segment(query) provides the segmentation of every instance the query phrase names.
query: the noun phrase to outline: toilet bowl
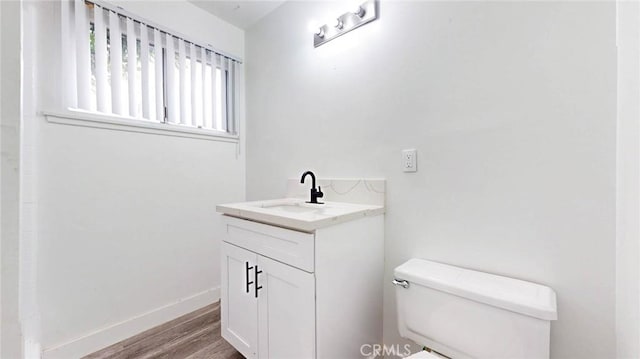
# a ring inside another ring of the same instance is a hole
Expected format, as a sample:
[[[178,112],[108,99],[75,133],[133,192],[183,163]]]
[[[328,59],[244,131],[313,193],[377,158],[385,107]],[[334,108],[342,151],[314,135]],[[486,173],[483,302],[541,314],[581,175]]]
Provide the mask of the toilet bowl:
[[[418,352],[411,355],[407,357],[404,358],[406,359],[446,359],[446,357],[437,354],[432,352],[428,352],[424,350],[419,352]]]
[[[550,322],[557,319],[556,298],[555,292],[549,287],[521,280],[465,269],[422,259],[412,259],[394,269],[399,332],[402,337],[429,348],[447,357],[455,358],[520,359],[540,359],[549,357],[550,335]],[[417,358],[442,359],[438,354],[424,351],[415,354]]]

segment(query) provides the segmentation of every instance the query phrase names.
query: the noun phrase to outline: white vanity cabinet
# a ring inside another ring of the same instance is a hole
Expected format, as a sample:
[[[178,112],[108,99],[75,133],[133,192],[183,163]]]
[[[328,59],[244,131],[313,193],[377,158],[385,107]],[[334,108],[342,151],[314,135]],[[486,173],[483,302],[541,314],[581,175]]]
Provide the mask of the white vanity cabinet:
[[[308,358],[361,358],[361,345],[382,343],[383,215],[365,217],[308,232],[297,231],[224,215],[226,231],[222,249],[222,287],[221,306],[222,336],[247,358],[299,359]]]
[[[302,271],[247,250],[228,243],[223,243],[223,288],[224,308],[222,314],[222,335],[247,358],[313,358],[315,351],[314,300],[314,279],[313,274]]]

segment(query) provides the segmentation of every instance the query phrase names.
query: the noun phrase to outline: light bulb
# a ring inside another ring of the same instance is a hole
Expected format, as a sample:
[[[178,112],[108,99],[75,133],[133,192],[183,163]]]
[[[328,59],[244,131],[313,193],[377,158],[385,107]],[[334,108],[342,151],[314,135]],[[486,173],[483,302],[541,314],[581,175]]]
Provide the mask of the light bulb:
[[[316,35],[321,38],[324,38],[325,34],[324,27],[320,27],[316,30],[315,35]]]
[[[310,20],[307,25],[307,29],[310,34],[315,34],[319,31],[318,30],[322,25],[322,24],[315,20]]]
[[[343,21],[340,19],[338,17],[335,21],[334,26],[335,27],[338,29],[343,29],[344,25]]]
[[[352,13],[355,15],[361,18],[365,15],[365,9],[361,6],[357,6],[356,10]]]

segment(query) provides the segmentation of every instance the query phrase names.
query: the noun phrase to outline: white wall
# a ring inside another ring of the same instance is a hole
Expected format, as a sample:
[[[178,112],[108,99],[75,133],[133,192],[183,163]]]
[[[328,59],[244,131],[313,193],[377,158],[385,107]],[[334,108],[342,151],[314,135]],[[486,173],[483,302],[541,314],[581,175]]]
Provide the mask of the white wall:
[[[616,90],[615,3],[598,2],[380,2],[380,19],[314,50],[307,27],[310,20],[324,21],[344,12],[336,2],[287,2],[247,32],[247,196],[249,200],[282,196],[286,180],[309,168],[321,177],[386,177],[387,183],[385,306],[385,342],[398,342],[393,288],[390,283],[393,268],[414,256],[550,285],[558,294],[559,321],[552,323],[552,358],[615,358],[615,224]],[[400,149],[418,148],[418,172],[412,175],[400,172]]]
[[[19,193],[21,189],[19,184],[21,132],[21,61],[20,34],[21,22],[20,3],[16,1],[0,1],[0,22],[1,26],[0,37],[0,147],[1,156],[0,173],[0,261],[1,265],[0,278],[1,291],[0,312],[0,358],[19,358],[22,354],[22,340],[18,313],[19,309],[19,257],[20,253],[19,232]]]
[[[640,29],[640,2],[617,2],[618,83],[617,178],[617,235],[616,258],[616,324],[617,358],[640,358],[640,196],[640,165]]]
[[[33,169],[32,179],[24,182],[32,190],[27,195],[37,200],[37,210],[31,214],[36,234],[30,242],[33,266],[26,268],[25,278],[32,278],[34,283],[28,291],[35,297],[29,315],[34,318],[29,335],[39,339],[45,358],[77,357],[118,341],[216,300],[219,296],[219,240],[222,228],[215,210],[216,203],[244,200],[245,194],[245,170],[244,149],[233,143],[161,135],[62,125],[48,122],[38,111],[60,109],[58,95],[64,78],[57,78],[60,54],[56,46],[59,38],[58,2],[26,2],[25,37],[26,98],[30,105],[25,107],[26,135],[26,161]],[[127,10],[198,40],[206,41],[222,51],[243,57],[244,32],[184,1],[122,2],[118,4]]]

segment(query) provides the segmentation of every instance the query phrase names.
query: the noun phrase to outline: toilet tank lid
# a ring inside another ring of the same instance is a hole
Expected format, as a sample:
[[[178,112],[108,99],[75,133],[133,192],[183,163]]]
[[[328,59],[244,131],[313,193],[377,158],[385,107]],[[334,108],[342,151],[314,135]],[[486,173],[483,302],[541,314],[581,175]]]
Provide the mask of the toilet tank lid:
[[[557,320],[556,295],[551,288],[538,284],[512,278],[466,269],[422,259],[412,259],[395,268],[394,272],[396,279],[407,280],[410,284],[416,284],[472,300],[544,320]]]

